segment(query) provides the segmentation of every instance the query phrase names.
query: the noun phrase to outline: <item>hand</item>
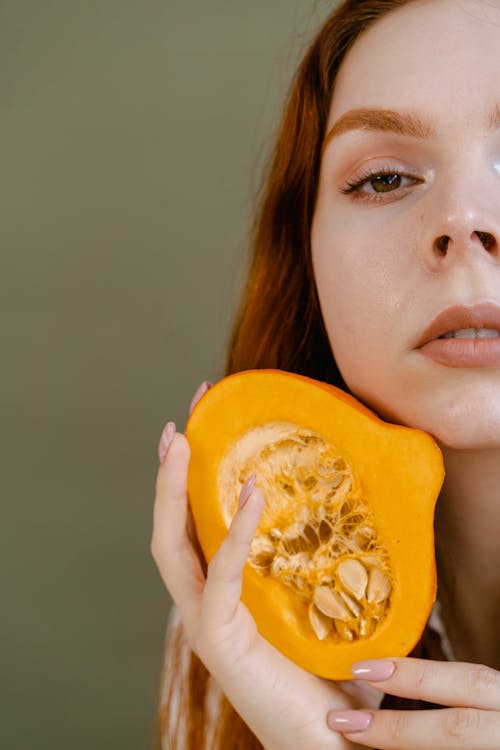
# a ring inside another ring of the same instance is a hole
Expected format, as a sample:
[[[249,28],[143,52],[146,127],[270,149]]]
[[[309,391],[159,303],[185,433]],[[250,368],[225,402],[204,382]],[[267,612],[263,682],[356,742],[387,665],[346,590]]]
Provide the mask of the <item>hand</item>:
[[[452,750],[456,748],[470,748],[474,750],[497,750],[500,746],[500,672],[482,665],[466,663],[433,661],[411,658],[392,658],[395,668],[392,675],[383,681],[372,680],[368,683],[378,690],[402,697],[418,699],[450,707],[441,709],[400,711],[389,710],[361,711],[331,711],[328,716],[328,723],[347,738],[369,748],[417,750]],[[363,721],[363,715],[370,724],[365,731],[348,732],[348,721],[358,722],[358,727]],[[365,662],[365,667],[379,668],[390,661],[384,659]],[[364,681],[371,678],[366,669],[362,672]]]
[[[327,711],[333,707],[340,709],[378,707],[380,699],[377,692],[357,682],[334,682],[319,678],[301,669],[284,656],[259,634],[254,619],[240,599],[243,568],[264,506],[264,497],[258,487],[252,491],[246,503],[236,512],[227,535],[210,563],[205,574],[189,510],[186,489],[190,448],[184,434],[172,432],[168,447],[163,443],[165,459],[158,469],[151,550],[161,576],[179,611],[190,646],[212,674],[234,707],[267,750],[351,750],[360,746],[330,730],[326,721]],[[200,387],[191,404],[191,410],[206,390]]]

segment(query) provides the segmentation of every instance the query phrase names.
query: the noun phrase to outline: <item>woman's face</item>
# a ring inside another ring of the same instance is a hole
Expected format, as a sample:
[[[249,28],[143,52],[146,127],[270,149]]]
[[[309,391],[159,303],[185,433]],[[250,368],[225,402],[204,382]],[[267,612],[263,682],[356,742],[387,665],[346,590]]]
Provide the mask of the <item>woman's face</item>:
[[[352,47],[339,70],[331,107],[311,236],[313,263],[321,309],[337,364],[352,393],[387,420],[427,430],[444,446],[460,448],[500,447],[500,365],[461,359],[460,352],[477,346],[470,341],[436,341],[434,359],[418,348],[425,330],[441,310],[456,304],[470,306],[486,301],[496,303],[500,314],[500,3],[481,0],[418,0],[378,20]],[[401,116],[368,114],[371,126],[360,127],[359,112],[339,125],[339,118],[356,109],[388,110]],[[447,360],[440,361],[443,347],[451,347]],[[453,329],[469,327],[453,321]]]

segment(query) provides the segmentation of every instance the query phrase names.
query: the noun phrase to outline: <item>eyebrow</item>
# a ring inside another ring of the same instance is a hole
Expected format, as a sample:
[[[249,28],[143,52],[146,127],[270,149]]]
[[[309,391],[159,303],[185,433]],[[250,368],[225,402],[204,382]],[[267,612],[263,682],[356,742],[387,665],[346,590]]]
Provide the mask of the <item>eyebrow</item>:
[[[344,133],[354,130],[367,130],[385,132],[390,132],[422,139],[437,137],[438,133],[436,126],[431,120],[427,120],[415,112],[403,112],[387,109],[360,108],[348,111],[336,121],[325,137],[322,150],[324,150],[332,139]],[[500,125],[500,105],[498,103],[489,115],[487,126],[489,130],[499,129]]]
[[[437,136],[437,131],[431,123],[422,119],[419,115],[413,112],[401,112],[385,109],[374,109],[363,108],[348,111],[338,119],[326,135],[323,146],[323,151],[332,139],[344,133],[354,130],[366,130],[388,132],[428,139]]]

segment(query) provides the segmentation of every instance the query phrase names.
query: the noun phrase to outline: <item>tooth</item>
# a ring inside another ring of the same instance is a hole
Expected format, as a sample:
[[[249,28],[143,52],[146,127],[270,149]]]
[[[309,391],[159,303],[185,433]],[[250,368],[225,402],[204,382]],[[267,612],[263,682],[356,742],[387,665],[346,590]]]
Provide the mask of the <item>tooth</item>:
[[[500,331],[495,329],[479,328],[470,328],[466,329],[460,329],[443,334],[440,338],[470,338],[468,339],[477,338],[495,338],[500,337]]]
[[[477,329],[477,338],[495,338],[499,336],[499,331],[494,329],[480,328],[481,329]]]
[[[476,329],[472,328],[467,328],[469,329],[459,329],[453,332],[454,338],[476,338]]]

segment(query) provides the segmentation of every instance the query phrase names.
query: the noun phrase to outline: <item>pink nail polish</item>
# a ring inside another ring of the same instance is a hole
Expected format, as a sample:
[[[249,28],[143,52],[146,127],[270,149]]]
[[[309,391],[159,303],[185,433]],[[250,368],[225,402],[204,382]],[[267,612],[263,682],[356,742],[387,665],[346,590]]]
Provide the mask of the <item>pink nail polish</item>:
[[[329,727],[339,732],[356,732],[365,731],[369,726],[372,720],[372,714],[367,712],[351,710],[344,710],[342,711],[333,711],[328,714],[327,721]]]
[[[209,381],[205,380],[199,385],[192,398],[190,403],[189,410],[189,414],[190,414],[200,399],[213,384]]]
[[[164,462],[170,445],[173,439],[176,432],[176,426],[174,421],[168,421],[164,429],[160,438],[158,449],[159,460],[162,464]]]
[[[251,494],[256,478],[256,474],[252,474],[245,483],[242,487],[240,492],[238,504],[238,508],[240,509],[244,506]]]
[[[351,668],[351,672],[355,677],[371,681],[387,680],[395,671],[395,663],[390,660],[374,659],[355,662]]]

